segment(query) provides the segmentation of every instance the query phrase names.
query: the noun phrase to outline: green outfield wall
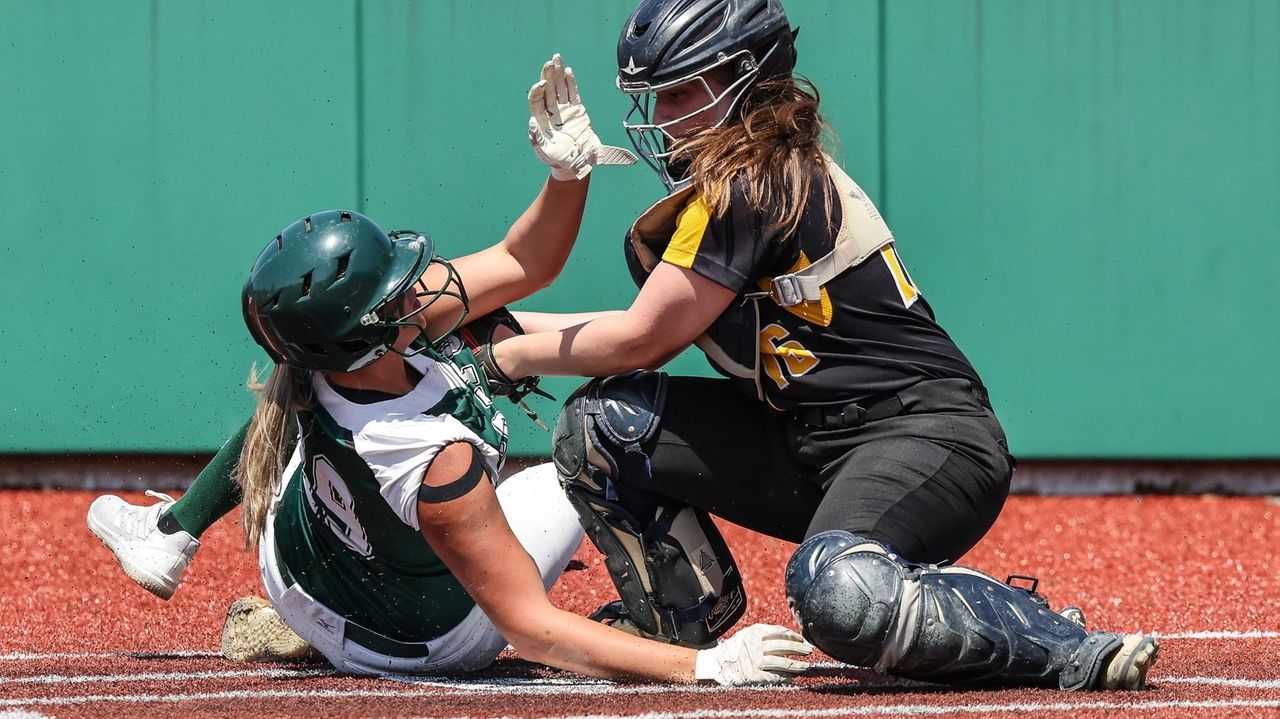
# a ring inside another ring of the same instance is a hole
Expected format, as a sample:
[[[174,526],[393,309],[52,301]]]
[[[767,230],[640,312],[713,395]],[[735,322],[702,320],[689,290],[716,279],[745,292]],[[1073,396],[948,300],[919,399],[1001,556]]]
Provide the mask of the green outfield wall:
[[[613,44],[631,0],[352,2],[0,0],[0,224],[6,231],[0,247],[0,366],[6,389],[0,409],[0,454],[210,451],[251,410],[243,383],[250,364],[266,359],[249,340],[239,317],[238,290],[257,252],[282,226],[311,211],[347,206],[386,225],[428,230],[451,255],[494,243],[533,196],[546,175],[527,147],[525,93],[544,59],[558,50],[576,70],[596,126],[606,142],[626,144],[619,123],[627,104],[613,87]],[[1280,281],[1280,3],[1275,0],[1009,0],[1005,2],[790,0],[789,11],[800,32],[800,70],[819,85],[847,167],[879,203],[898,239],[901,254],[944,324],[981,370],[1018,455],[1045,458],[1280,458]],[[655,177],[641,167],[597,172],[579,246],[559,283],[521,306],[542,311],[623,308],[634,294],[619,253],[629,219],[661,193]],[[514,451],[545,454],[550,437],[512,412]],[[686,352],[669,370],[708,373],[701,356]],[[547,382],[563,398],[574,381]]]

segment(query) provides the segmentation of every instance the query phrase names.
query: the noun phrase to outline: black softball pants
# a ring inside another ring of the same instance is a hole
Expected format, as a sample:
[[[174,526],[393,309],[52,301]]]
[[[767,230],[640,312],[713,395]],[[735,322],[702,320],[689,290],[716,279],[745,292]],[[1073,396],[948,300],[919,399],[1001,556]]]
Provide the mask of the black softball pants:
[[[1013,465],[1001,427],[978,390],[966,380],[926,380],[898,394],[904,413],[852,427],[820,430],[802,426],[794,417],[770,409],[743,394],[728,380],[672,376],[658,435],[647,445],[653,474],[646,487],[617,487],[622,501],[648,505],[654,494],[684,502],[752,530],[795,543],[825,530],[840,529],[888,544],[910,561],[926,563],[954,562],[973,547],[994,523],[1007,497]]]

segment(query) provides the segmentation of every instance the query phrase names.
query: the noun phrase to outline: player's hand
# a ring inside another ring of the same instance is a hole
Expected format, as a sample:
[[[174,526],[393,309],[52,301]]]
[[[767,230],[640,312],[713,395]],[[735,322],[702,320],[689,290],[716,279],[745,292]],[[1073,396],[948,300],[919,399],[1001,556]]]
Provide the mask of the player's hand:
[[[530,141],[539,160],[550,167],[553,178],[560,181],[582,179],[597,165],[627,165],[636,163],[636,156],[623,148],[603,145],[591,126],[589,117],[580,97],[577,83],[570,68],[565,68],[561,55],[557,54],[543,66],[540,80],[532,86],[528,94],[530,110],[529,131]]]
[[[696,659],[695,677],[699,680],[711,679],[723,686],[737,686],[756,683],[777,683],[787,681],[810,667],[807,662],[790,658],[810,654],[813,648],[797,633],[781,626],[756,624],[740,631],[714,648],[698,651]]]

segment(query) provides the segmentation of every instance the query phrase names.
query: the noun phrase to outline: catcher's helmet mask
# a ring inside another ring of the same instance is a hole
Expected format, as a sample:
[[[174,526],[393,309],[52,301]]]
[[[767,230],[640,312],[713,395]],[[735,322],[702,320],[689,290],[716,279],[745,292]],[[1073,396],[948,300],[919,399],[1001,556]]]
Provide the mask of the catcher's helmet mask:
[[[715,121],[698,129],[720,128],[738,113],[749,90],[760,81],[788,77],[795,65],[794,31],[789,25],[779,0],[646,0],[639,5],[625,25],[618,42],[618,88],[634,101],[622,124],[639,155],[653,168],[670,192],[690,184],[687,158],[673,157],[677,139],[672,128],[720,105],[721,111]],[[653,118],[658,93],[686,83],[698,83],[709,99],[705,105],[678,118],[659,123]],[[705,79],[706,74],[725,67],[732,78],[725,90],[715,93]]]

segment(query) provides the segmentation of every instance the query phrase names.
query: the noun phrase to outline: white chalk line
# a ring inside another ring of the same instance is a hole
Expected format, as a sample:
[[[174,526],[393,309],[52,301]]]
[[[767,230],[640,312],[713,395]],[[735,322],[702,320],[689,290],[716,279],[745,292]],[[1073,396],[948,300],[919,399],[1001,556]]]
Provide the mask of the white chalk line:
[[[731,719],[737,717],[799,717],[832,716],[977,714],[983,715],[1000,712],[1079,712],[1083,710],[1115,710],[1134,711],[1170,709],[1247,708],[1280,708],[1280,700],[1225,700],[1115,701],[1100,700],[1073,702],[1017,702],[943,706],[936,704],[887,704],[795,709],[750,708],[738,710],[705,710],[619,714],[563,715],[553,719]],[[151,704],[174,704],[194,701],[282,699],[296,698],[323,699],[413,698],[425,696],[416,692],[381,690],[269,690],[265,691],[233,691],[184,694],[98,695],[90,696],[0,700],[0,706],[58,706],[111,703]]]
[[[729,689],[711,685],[633,684],[615,684],[607,681],[569,677],[478,679],[452,679],[401,676],[386,678],[401,686],[445,690],[451,695],[494,694],[547,696],[562,695],[699,693],[737,691],[742,692],[780,692],[837,690],[848,692],[867,692],[886,688],[903,689],[930,687],[938,685],[902,680],[885,683],[846,683],[759,685]],[[108,684],[153,681],[175,682],[223,680],[297,678],[342,676],[332,669],[264,669],[96,675],[70,675],[54,674],[25,677],[0,677],[0,685]],[[1247,679],[1201,676],[1167,676],[1153,678],[1153,684],[1196,685],[1259,689],[1280,689],[1280,679]],[[432,692],[389,689],[354,690],[349,696],[441,696]],[[240,690],[230,695],[272,697],[274,690]],[[300,689],[287,696],[327,696],[324,689]],[[0,700],[0,706],[26,705],[36,700]],[[93,697],[66,697],[55,700],[62,703],[90,701]],[[203,694],[174,695],[196,701],[207,696]],[[139,701],[151,701],[149,694],[141,694]]]
[[[19,652],[0,654],[0,661],[37,661],[91,659],[127,659],[150,660],[173,659],[210,658],[221,658],[222,654],[217,651],[184,651],[162,652],[131,652],[118,651],[114,652],[47,653],[37,653]]]
[[[569,677],[474,679],[407,677],[390,677],[400,685],[424,689],[442,689],[459,696],[477,694],[560,695],[694,693],[729,691],[789,692],[829,689],[868,691],[925,684],[906,681],[876,684],[854,683],[795,686],[785,685],[745,687],[732,690],[702,685],[618,685],[605,681]],[[1245,708],[1280,708],[1280,700],[1240,700],[1200,701],[1015,703],[974,707],[942,707],[935,705],[884,705],[841,708],[837,710],[716,710],[625,715],[583,715],[566,719],[653,719],[715,719],[719,717],[761,716],[776,717],[841,715],[879,715],[1045,711],[1068,711],[1084,709]],[[432,692],[394,689],[346,690],[243,690],[181,694],[88,695],[50,698],[0,699],[0,707],[76,705],[100,702],[131,703],[166,703],[240,699],[293,698],[385,698],[440,696]],[[245,670],[83,675],[52,674],[26,677],[0,677],[0,685],[23,684],[80,684],[155,681],[200,681],[251,678],[294,678],[340,676],[333,669],[262,669]],[[80,659],[118,659],[211,658],[221,656],[212,650],[146,653],[13,653],[0,655],[0,661],[28,661]],[[1271,690],[1280,689],[1280,679],[1246,679],[1198,676],[1153,676],[1153,684],[1199,685]],[[1254,631],[1213,631],[1161,634],[1164,639],[1210,640],[1263,639],[1280,638],[1280,632]],[[814,664],[819,669],[843,669],[847,665],[836,663]],[[3,712],[0,719],[20,719],[22,713]]]
[[[337,676],[337,672],[331,669],[298,670],[282,669],[259,669],[193,672],[136,673],[108,675],[74,675],[52,674],[23,677],[0,677],[0,684],[6,685],[19,684],[64,684],[87,683],[115,683],[157,681],[182,681],[216,679],[263,678],[294,678],[328,676]]]
[[[1209,631],[1187,632],[1154,633],[1151,635],[1161,639],[1190,640],[1214,640],[1247,639],[1273,639],[1280,638],[1280,632],[1270,631],[1251,630],[1249,631]]]
[[[279,698],[341,699],[356,698],[404,698],[430,696],[424,693],[398,690],[237,690],[233,691],[175,694],[95,695],[22,699],[0,699],[0,706],[58,706],[101,703],[179,703],[197,701]]]
[[[82,659],[145,659],[149,660],[203,658],[221,658],[220,652],[195,650],[190,651],[156,652],[95,652],[73,653],[37,653],[19,652],[0,654],[0,661],[40,661]],[[1260,639],[1280,639],[1280,631],[1249,630],[1245,631],[1208,631],[1155,633],[1151,635],[1161,639],[1182,640],[1237,640]],[[835,663],[829,666],[843,666]]]
[[[388,676],[381,678],[398,686],[446,690],[455,695],[480,694],[560,695],[572,694],[589,695],[605,693],[614,694],[654,694],[676,692],[700,693],[730,691],[715,685],[642,684],[617,684],[604,680],[576,677],[456,679],[409,676]],[[66,684],[109,684],[152,681],[181,682],[187,681],[236,680],[248,678],[348,677],[332,669],[292,670],[264,668],[252,670],[152,673],[148,674],[68,675],[55,674],[24,677],[0,677],[0,685],[20,684],[37,685]],[[739,687],[734,690],[755,692],[798,691],[803,687],[783,684]],[[862,689],[902,687],[902,683],[857,684]],[[388,690],[397,691],[406,696],[441,696],[435,692],[404,690]]]
[[[703,710],[630,714],[562,715],[543,719],[732,719],[738,717],[766,717],[783,719],[794,717],[931,715],[966,714],[985,715],[998,712],[1011,713],[1078,712],[1082,710],[1122,710],[1127,712],[1166,709],[1235,708],[1280,708],[1280,700],[1207,700],[1203,701],[1172,701],[1118,702],[1100,701],[1073,703],[1041,703],[1021,702],[959,706],[940,706],[936,704],[849,706],[829,709],[771,709]]]
[[[1157,684],[1210,685],[1237,688],[1280,689],[1280,679],[1247,679],[1216,677],[1156,677],[1152,679],[1152,683]]]

